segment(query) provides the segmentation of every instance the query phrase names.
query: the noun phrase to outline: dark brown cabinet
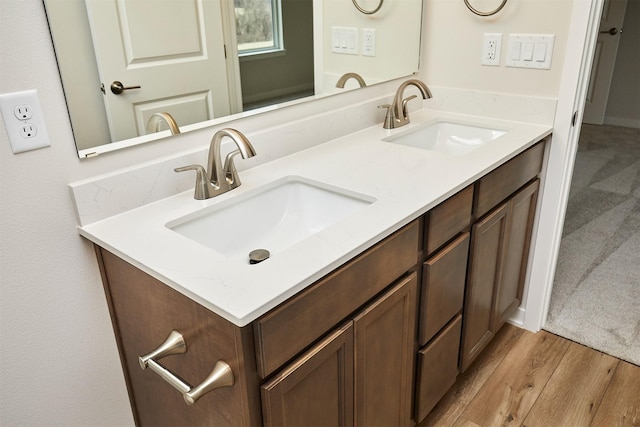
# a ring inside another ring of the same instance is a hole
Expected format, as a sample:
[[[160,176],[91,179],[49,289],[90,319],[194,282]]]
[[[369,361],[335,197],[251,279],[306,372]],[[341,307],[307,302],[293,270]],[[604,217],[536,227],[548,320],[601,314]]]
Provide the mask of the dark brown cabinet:
[[[414,273],[402,280],[356,315],[348,323],[332,333],[278,373],[262,387],[264,426],[296,426],[307,425],[410,426],[413,361],[417,281]]]
[[[476,194],[474,200],[474,214],[478,217],[482,216],[472,227],[468,274],[463,315],[463,325],[460,358],[460,367],[462,371],[467,369],[521,302],[535,212],[539,182],[536,178],[542,167],[545,143],[540,142],[479,180],[476,184]]]

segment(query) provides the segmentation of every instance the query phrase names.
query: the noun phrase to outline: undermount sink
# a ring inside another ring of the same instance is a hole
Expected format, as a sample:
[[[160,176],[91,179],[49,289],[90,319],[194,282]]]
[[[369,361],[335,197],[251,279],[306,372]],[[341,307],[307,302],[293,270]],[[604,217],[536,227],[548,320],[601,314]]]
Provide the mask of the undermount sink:
[[[494,129],[480,126],[444,121],[439,121],[411,129],[403,133],[383,139],[383,141],[458,156],[464,155],[505,134],[505,130]]]
[[[336,223],[356,211],[374,202],[375,198],[297,176],[289,176],[245,194],[232,198],[214,206],[167,223],[168,228],[230,258],[243,258],[249,261],[249,253],[257,249],[266,249],[273,255]]]

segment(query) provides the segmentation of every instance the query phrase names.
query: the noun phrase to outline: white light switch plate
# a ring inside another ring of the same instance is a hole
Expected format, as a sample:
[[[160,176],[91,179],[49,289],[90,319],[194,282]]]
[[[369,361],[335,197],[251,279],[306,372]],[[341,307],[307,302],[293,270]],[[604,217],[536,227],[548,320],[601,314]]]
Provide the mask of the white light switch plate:
[[[332,26],[332,47],[331,52],[334,53],[345,54],[358,55],[358,28],[350,27],[338,27]]]
[[[550,69],[555,35],[531,34],[510,34],[509,39],[508,56],[505,63],[507,67],[527,68],[538,69]]]
[[[27,91],[4,94],[0,94],[0,107],[12,149],[14,154],[46,147],[51,145],[49,139],[36,89]]]

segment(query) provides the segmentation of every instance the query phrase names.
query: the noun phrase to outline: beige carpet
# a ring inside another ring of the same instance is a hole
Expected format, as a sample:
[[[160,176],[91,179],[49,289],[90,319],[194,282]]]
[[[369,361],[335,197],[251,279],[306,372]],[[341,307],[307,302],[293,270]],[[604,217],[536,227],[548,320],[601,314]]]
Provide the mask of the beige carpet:
[[[584,125],[582,129],[552,295],[549,314],[544,329],[548,331],[640,366],[640,129],[608,126]]]

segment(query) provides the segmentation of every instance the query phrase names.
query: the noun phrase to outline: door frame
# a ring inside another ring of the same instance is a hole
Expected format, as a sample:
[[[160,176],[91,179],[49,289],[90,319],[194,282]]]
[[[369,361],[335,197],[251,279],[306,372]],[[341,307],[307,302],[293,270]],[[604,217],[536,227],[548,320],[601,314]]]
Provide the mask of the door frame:
[[[547,162],[538,209],[538,220],[534,233],[535,238],[528,275],[528,287],[524,312],[514,321],[526,329],[535,332],[539,331],[545,324],[549,308],[569,193],[580,133],[588,86],[603,7],[603,0],[574,0],[558,99],[554,122],[552,139],[547,149]]]

